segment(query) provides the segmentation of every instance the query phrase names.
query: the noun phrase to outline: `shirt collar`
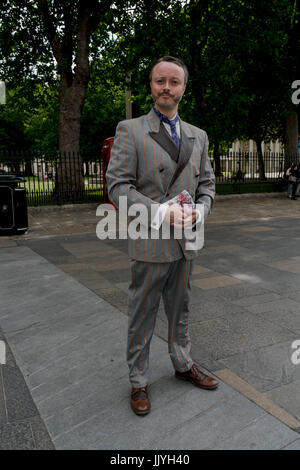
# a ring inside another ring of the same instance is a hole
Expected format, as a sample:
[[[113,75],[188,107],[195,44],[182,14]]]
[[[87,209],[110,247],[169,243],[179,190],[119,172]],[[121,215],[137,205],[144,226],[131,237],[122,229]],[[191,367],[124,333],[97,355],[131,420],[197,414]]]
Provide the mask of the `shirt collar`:
[[[169,118],[162,113],[154,106],[154,108],[153,108],[155,112],[159,117],[162,121],[162,116],[163,116],[170,121],[172,121],[176,119],[178,117],[179,120],[178,112],[176,112],[176,113],[172,118],[172,119]]]

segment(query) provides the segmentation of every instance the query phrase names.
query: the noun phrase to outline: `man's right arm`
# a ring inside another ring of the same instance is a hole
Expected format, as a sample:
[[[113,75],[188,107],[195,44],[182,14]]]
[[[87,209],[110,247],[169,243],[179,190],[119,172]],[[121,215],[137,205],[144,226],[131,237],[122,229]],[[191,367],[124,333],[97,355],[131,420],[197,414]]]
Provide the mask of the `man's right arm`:
[[[138,191],[136,187],[137,155],[136,138],[135,130],[131,120],[120,122],[117,127],[113,146],[111,150],[111,155],[106,174],[106,178],[109,198],[116,207],[119,207],[119,200],[120,196],[126,196],[128,208],[135,203],[143,204],[146,208],[148,212],[148,216],[151,216],[151,206],[154,206],[152,210],[152,215],[155,215],[155,205],[159,208],[160,204]]]

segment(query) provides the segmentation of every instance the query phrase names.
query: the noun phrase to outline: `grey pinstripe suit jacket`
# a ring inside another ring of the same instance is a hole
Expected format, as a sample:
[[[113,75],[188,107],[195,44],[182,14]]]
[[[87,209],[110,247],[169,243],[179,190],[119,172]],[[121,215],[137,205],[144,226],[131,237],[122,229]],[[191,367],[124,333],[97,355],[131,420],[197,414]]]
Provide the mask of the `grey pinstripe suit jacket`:
[[[181,146],[179,151],[152,108],[148,114],[135,119],[122,121],[118,124],[106,176],[109,198],[118,208],[120,196],[127,196],[128,207],[135,203],[140,203],[145,205],[149,212],[149,226],[150,224],[150,210],[151,204],[157,204],[165,202],[178,194],[185,189],[190,193],[196,203],[205,203],[207,215],[213,202],[215,194],[215,179],[208,155],[208,140],[206,132],[198,128],[180,120],[181,138]],[[172,239],[151,239],[149,230],[149,239],[128,240],[129,258],[151,262],[168,262],[177,260],[183,256],[187,259],[194,259],[197,255],[197,251],[185,250],[185,240]]]

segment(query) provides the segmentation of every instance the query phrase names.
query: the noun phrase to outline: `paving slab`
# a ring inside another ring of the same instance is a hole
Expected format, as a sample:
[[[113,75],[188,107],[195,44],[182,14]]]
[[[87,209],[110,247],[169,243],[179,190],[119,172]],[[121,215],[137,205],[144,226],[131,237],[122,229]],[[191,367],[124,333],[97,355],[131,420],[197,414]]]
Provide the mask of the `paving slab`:
[[[279,298],[273,301],[262,302],[244,306],[246,309],[255,314],[261,314],[259,313],[269,312],[280,313],[282,312],[300,314],[300,310],[299,303],[295,300],[284,298]]]
[[[280,426],[275,418],[269,415],[264,415],[240,430],[211,448],[215,450],[268,450],[281,449],[290,443],[291,439],[295,438],[295,433],[285,426]]]
[[[246,397],[286,425],[297,432],[300,432],[300,421],[293,415],[286,410],[279,406],[274,402],[258,391],[248,383],[246,382],[233,372],[228,369],[224,369],[215,372],[216,375],[227,383],[231,385],[234,389],[240,392],[245,397]]]
[[[5,391],[5,404],[7,416],[7,421],[11,422],[36,416],[38,413],[22,374],[18,368],[6,365],[2,367],[3,388]]]
[[[300,398],[299,394],[300,380],[295,380],[287,384],[284,384],[279,387],[274,388],[266,393],[266,396],[283,408],[289,412],[297,418],[300,419]]]
[[[296,439],[295,441],[290,444],[289,444],[282,448],[284,450],[300,450],[300,439]]]
[[[226,358],[222,358],[222,363],[258,390],[263,393],[289,383],[300,380],[300,366],[292,363],[291,357],[294,351],[292,348],[292,341],[287,341],[281,343],[270,345],[240,354],[233,355]]]
[[[96,240],[96,208],[52,209],[44,218],[47,225],[41,226],[41,210],[30,216],[31,230],[22,237],[5,237],[0,245],[0,293],[2,304],[0,322],[8,349],[8,369],[1,374],[0,389],[0,448],[114,449],[198,449],[202,448],[287,449],[299,448],[298,400],[294,396],[299,386],[299,367],[291,363],[291,342],[298,338],[300,287],[297,256],[300,222],[296,206],[287,205],[286,198],[276,197],[262,199],[253,197],[234,199],[235,210],[222,199],[216,200],[214,213],[206,227],[205,248],[196,260],[191,295],[191,329],[193,344],[192,355],[203,369],[221,378],[221,386],[214,393],[197,389],[188,384],[175,380],[167,346],[168,326],[161,303],[150,354],[150,389],[153,411],[142,419],[132,413],[129,403],[130,389],[125,355],[127,320],[127,289],[130,276],[126,240]],[[13,406],[14,401],[24,398],[25,407]],[[6,391],[10,396],[9,413],[4,399]]]
[[[260,318],[256,318],[251,314],[242,311],[238,314],[234,313],[230,314],[210,320],[194,323],[191,332],[192,343],[200,343],[215,360],[223,359],[229,356],[240,354],[268,345],[281,342],[288,340],[292,341],[297,338],[297,334],[284,327],[275,324],[271,322]]]
[[[239,306],[250,307],[254,306],[255,305],[263,305],[272,301],[281,299],[281,296],[275,293],[269,292],[271,293],[263,294],[259,294],[236,300],[232,300],[232,303]],[[252,310],[250,309],[250,311],[254,311]]]
[[[177,439],[178,426],[190,424],[189,428],[192,435],[199,424],[195,415],[215,413],[225,412],[220,404],[238,394],[224,384],[214,393],[193,389],[190,385],[174,380],[166,342],[154,337],[151,358],[154,368],[151,388],[153,411],[148,417],[148,435],[146,436],[129,407],[128,397],[130,392],[125,360],[125,333],[120,338],[120,331],[126,332],[127,318],[119,310],[97,296],[64,273],[28,248],[17,247],[7,255],[5,268],[15,263],[20,251],[23,261],[19,268],[19,278],[27,271],[26,254],[30,265],[38,268],[39,276],[34,276],[36,288],[34,301],[27,301],[23,309],[15,312],[11,318],[6,316],[2,320],[8,341],[13,340],[12,347],[35,403],[30,402],[31,395],[27,396],[29,405],[21,410],[13,405],[20,393],[26,396],[27,388],[21,388],[22,376],[13,381],[16,372],[6,368],[3,377],[9,391],[9,384],[13,382],[8,409],[15,413],[14,418],[34,418],[37,409],[56,448],[121,448],[120,445],[130,448],[152,448],[160,441],[168,446],[165,434]],[[40,285],[48,275],[47,283],[52,295],[46,298],[55,310],[56,296],[63,290],[65,295],[81,289],[85,305],[85,321],[83,316],[76,329],[71,319],[78,319],[79,310],[68,310],[68,322],[64,316],[59,322],[56,314],[46,318],[43,310],[36,309],[34,315],[37,325],[32,329],[32,306],[45,297]],[[8,435],[15,448],[20,448],[17,439],[20,428],[24,434],[23,447],[32,449],[35,445],[31,426],[16,428],[5,426],[2,430],[2,440],[5,444]],[[265,412],[249,403],[254,414],[248,413],[243,403],[242,423]],[[84,366],[89,360],[92,364],[87,375],[80,376],[78,372],[80,362]],[[9,299],[10,287],[15,288],[15,279],[5,285],[6,299]],[[165,412],[169,406],[172,420],[166,420],[161,413],[162,406]],[[32,378],[43,371],[47,373],[33,385]],[[22,338],[15,330],[21,315]],[[125,430],[120,432],[120,416],[123,412]],[[107,427],[105,416],[111,421],[111,432]],[[123,361],[112,361],[110,358],[123,356]],[[103,363],[100,358],[107,355],[110,359]],[[203,444],[193,442],[189,448]],[[103,367],[107,366],[106,375],[101,372]],[[111,419],[115,411],[117,421]],[[85,439],[80,438],[83,428]],[[95,305],[99,310],[99,317],[95,311]],[[119,413],[113,404],[118,403]],[[98,422],[98,434],[94,433]],[[225,434],[231,430],[229,425],[229,430],[223,429]],[[182,404],[178,401],[184,396]],[[61,380],[65,375],[68,380]],[[93,432],[89,431],[90,424]]]
[[[261,285],[256,283],[251,283],[249,279],[247,282],[236,285],[219,288],[214,290],[209,293],[210,298],[217,296],[217,297],[229,300],[235,300],[245,298],[249,296],[253,296],[263,294],[268,294],[274,290],[271,288],[262,287]],[[192,297],[193,299],[195,290],[192,289],[193,292]],[[199,296],[201,298],[200,293]]]
[[[53,450],[54,446],[44,423],[41,418],[22,373],[20,369],[17,365],[13,354],[1,329],[0,330],[0,337],[1,341],[5,341],[6,347],[6,360],[5,364],[0,365],[0,450]]]
[[[272,322],[277,325],[286,328],[295,333],[297,337],[297,340],[300,336],[300,314],[299,310],[287,310],[283,308],[276,311],[269,311],[258,314],[258,317]]]
[[[250,422],[265,414],[263,410],[242,396],[238,395],[231,398],[219,401],[217,405],[199,413],[195,412],[194,416],[181,425],[176,427],[172,431],[159,436],[152,441],[151,448],[157,450],[165,449],[168,450],[179,450],[186,449],[191,450],[202,449],[206,449],[212,446],[227,435],[237,431]]]
[[[210,278],[195,279],[191,281],[191,284],[204,290],[211,289],[215,289],[219,287],[223,287],[241,283],[243,281],[235,278],[231,276],[223,275],[217,275],[219,276],[208,277]]]
[[[29,422],[25,421],[25,422],[20,421],[20,422],[5,424],[7,425],[0,426],[0,450],[35,450],[36,448],[31,426]]]

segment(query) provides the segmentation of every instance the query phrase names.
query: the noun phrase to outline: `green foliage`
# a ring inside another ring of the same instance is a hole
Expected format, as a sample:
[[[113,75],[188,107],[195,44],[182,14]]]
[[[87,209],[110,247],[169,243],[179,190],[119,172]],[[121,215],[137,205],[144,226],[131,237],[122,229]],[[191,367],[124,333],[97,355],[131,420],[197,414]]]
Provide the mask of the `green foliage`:
[[[51,153],[56,151],[58,147],[57,139],[58,119],[58,95],[57,90],[53,87],[43,87],[39,84],[32,86],[30,94],[26,93],[22,87],[11,89],[8,83],[7,88],[7,104],[0,107],[0,150],[24,150],[39,151],[42,153]]]
[[[21,150],[25,150],[29,148],[30,144],[25,131],[25,123],[27,116],[27,100],[23,97],[20,89],[11,90],[7,88],[6,93],[6,105],[0,105],[0,151],[16,149]]]
[[[180,114],[183,119],[207,130],[212,147],[226,149],[233,140],[252,138],[258,140],[284,138],[284,117],[294,108],[291,104],[291,82],[300,78],[300,0],[232,0],[228,3],[217,0],[158,0],[154,2],[149,0],[118,0],[101,17],[91,37],[89,57],[91,73],[81,120],[80,149],[85,152],[98,153],[101,141],[114,133],[116,123],[125,117],[125,105],[124,92],[126,85],[131,89],[134,116],[148,112],[152,105],[148,79],[149,69],[159,56],[172,55],[182,58],[189,68],[190,78],[186,92],[180,105]],[[56,24],[57,41],[66,40],[67,52],[58,67],[48,42],[38,6],[42,3],[32,0],[9,1],[1,0],[0,5],[0,79],[7,81],[8,91],[7,105],[0,107],[0,148],[24,147],[48,152],[58,150],[59,79],[65,70],[75,71],[76,41],[76,26],[82,13],[79,0],[48,0],[49,11]],[[98,6],[106,2],[100,1],[91,2]]]
[[[8,91],[7,104],[0,107],[0,150],[29,150],[43,154],[55,153],[58,149],[58,87],[43,87],[39,84],[34,87],[31,97],[25,96],[22,89]],[[116,126],[119,121],[125,118],[125,95],[123,86],[118,86],[109,79],[105,80],[101,74],[98,75],[99,67],[94,66],[82,115],[81,128],[81,152],[99,156],[102,141],[106,138],[114,135]]]
[[[81,122],[81,136],[80,147],[82,152],[94,155],[99,155],[101,148],[101,143],[105,138],[114,136],[117,123],[125,118],[125,87],[124,83],[116,84],[111,77],[110,68],[109,64],[95,62],[92,67],[91,76],[84,107]],[[107,67],[107,73],[105,73],[105,67]]]
[[[49,87],[42,87],[39,83],[35,88],[33,94],[33,105],[29,113],[25,122],[25,133],[31,143],[30,150],[40,152],[43,154],[48,154],[55,153],[58,149],[58,116],[59,110],[58,91],[57,86]]]
[[[236,138],[266,140],[284,137],[283,117],[290,107],[291,83],[300,74],[299,61],[300,53],[299,42],[300,34],[296,37],[292,30],[299,19],[299,1],[289,0],[251,0],[247,1],[235,0],[228,3],[217,0],[180,2],[174,0],[170,2],[155,2],[155,6],[145,1],[137,11],[126,34],[119,36],[111,51],[116,53],[118,67],[131,75],[131,85],[138,114],[149,109],[152,103],[148,86],[148,72],[151,64],[159,57],[166,54],[180,57],[189,66],[190,78],[184,98],[180,106],[180,117],[207,130],[212,144],[221,144],[225,147]],[[291,69],[295,75],[291,79]],[[295,38],[291,44],[291,37]]]
[[[35,81],[47,80],[53,83],[56,79],[55,75],[56,65],[45,36],[41,19],[38,13],[37,2],[30,0],[1,0],[0,6],[0,79],[9,81],[11,87],[18,87],[22,85],[23,79],[28,85],[29,79]]]

